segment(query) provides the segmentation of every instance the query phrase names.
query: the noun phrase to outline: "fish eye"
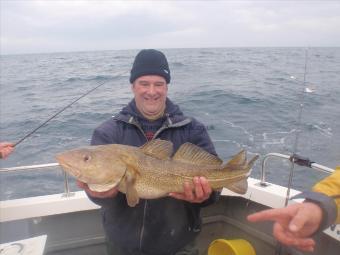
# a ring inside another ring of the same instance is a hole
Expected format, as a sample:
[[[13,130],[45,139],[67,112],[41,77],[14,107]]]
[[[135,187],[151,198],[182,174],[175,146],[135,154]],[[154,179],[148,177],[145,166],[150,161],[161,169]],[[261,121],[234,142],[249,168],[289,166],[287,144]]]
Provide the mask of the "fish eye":
[[[90,156],[89,155],[85,155],[83,159],[85,163],[86,162],[89,160],[90,160]]]

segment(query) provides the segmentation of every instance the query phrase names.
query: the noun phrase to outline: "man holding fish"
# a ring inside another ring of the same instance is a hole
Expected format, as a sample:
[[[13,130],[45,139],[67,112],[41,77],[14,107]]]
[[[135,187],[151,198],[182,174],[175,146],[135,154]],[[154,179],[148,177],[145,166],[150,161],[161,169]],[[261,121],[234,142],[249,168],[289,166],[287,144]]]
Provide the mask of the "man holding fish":
[[[104,227],[106,234],[109,254],[122,255],[149,254],[162,255],[199,254],[193,243],[201,228],[200,208],[214,202],[219,194],[212,189],[217,190],[226,185],[232,190],[245,194],[250,169],[257,156],[248,163],[243,150],[225,165],[217,156],[215,149],[204,125],[193,118],[186,117],[181,111],[167,96],[171,76],[167,60],[163,52],[151,49],[139,51],[134,61],[130,77],[131,88],[134,95],[133,100],[116,115],[96,128],[92,136],[91,145],[83,150],[58,155],[57,159],[64,168],[78,179],[78,185],[85,190],[91,200],[101,206]]]

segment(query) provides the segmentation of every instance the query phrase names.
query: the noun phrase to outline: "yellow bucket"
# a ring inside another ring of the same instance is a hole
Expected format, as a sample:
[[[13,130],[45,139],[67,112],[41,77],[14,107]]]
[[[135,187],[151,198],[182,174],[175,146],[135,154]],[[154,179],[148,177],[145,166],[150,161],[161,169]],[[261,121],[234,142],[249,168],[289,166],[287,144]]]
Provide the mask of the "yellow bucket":
[[[225,240],[227,239],[215,239],[210,245],[208,249],[208,255],[256,255],[256,253],[252,245],[247,241],[243,239]]]

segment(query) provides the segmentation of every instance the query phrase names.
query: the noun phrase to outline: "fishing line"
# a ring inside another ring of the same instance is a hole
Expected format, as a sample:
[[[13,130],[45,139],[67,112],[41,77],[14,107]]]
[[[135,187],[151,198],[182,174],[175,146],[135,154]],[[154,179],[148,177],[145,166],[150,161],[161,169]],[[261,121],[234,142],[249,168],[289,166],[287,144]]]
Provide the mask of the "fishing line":
[[[299,110],[298,114],[297,127],[295,139],[293,147],[293,154],[291,155],[295,155],[297,150],[299,138],[301,132],[301,128],[302,112],[304,104],[304,94],[308,92],[306,86],[307,65],[308,61],[308,49],[305,49],[305,61],[304,68],[303,83],[302,81],[303,86],[303,90],[301,94],[300,100]],[[285,201],[284,207],[286,207],[288,204],[289,199],[290,195],[290,190],[291,190],[294,171],[295,161],[294,157],[292,157],[289,178],[287,187],[287,191]],[[275,255],[281,255],[283,251],[282,250],[282,246],[278,241],[275,251]],[[290,77],[293,78],[295,77]]]
[[[98,88],[108,82],[108,80],[101,82],[100,84],[86,92],[86,93],[82,95],[78,98],[60,110],[37,127],[22,138],[14,144],[14,148],[15,147],[22,142],[27,138],[33,134],[42,127],[54,118],[78,101]]]
[[[298,114],[298,118],[296,134],[293,149],[293,155],[295,155],[296,154],[299,140],[299,137],[301,132],[302,112],[304,104],[304,95],[306,92],[306,76],[307,72],[308,54],[308,49],[306,49],[305,52],[305,64],[304,69],[303,86],[303,90],[301,94],[300,105]],[[285,202],[285,207],[287,206],[290,194],[291,187],[292,185],[292,181],[294,169],[295,164],[293,159],[291,163],[291,167],[290,172],[288,184],[286,197]]]

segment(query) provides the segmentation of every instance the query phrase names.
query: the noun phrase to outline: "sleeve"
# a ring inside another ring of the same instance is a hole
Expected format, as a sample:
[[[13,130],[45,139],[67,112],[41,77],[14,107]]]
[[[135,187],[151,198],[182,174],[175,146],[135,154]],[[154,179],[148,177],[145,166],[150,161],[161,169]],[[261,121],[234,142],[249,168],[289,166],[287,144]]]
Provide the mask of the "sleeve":
[[[313,191],[322,193],[332,198],[336,206],[336,218],[335,222],[340,224],[340,166],[338,166],[333,173],[324,179],[322,180],[313,187]]]
[[[317,192],[309,191],[305,191],[293,197],[292,199],[303,198],[307,199],[304,201],[309,202],[311,202],[317,204],[322,210],[322,214],[323,216],[322,221],[318,230],[319,231],[321,231],[325,229],[335,222],[337,211],[336,205],[333,198],[321,193]]]
[[[217,154],[215,148],[207,131],[207,130],[204,125],[195,120],[193,120],[194,125],[191,128],[190,142],[202,148],[212,154],[216,156],[217,156]],[[199,204],[196,204],[200,207],[205,207],[214,203],[219,199],[220,193],[216,191],[213,191],[208,199],[203,202]]]
[[[329,226],[334,223],[340,223],[340,167],[337,167],[334,173],[319,182],[313,187],[312,191],[305,191],[298,195],[293,197],[293,199],[298,198],[305,198],[307,201],[315,203],[319,205],[323,212],[323,219],[321,224],[318,230],[323,230]]]
[[[104,122],[104,123],[95,129],[92,135],[91,141],[91,145],[100,145],[117,143],[118,142],[116,138],[117,137],[118,137],[116,133],[118,132],[116,123],[112,120],[111,120]]]

